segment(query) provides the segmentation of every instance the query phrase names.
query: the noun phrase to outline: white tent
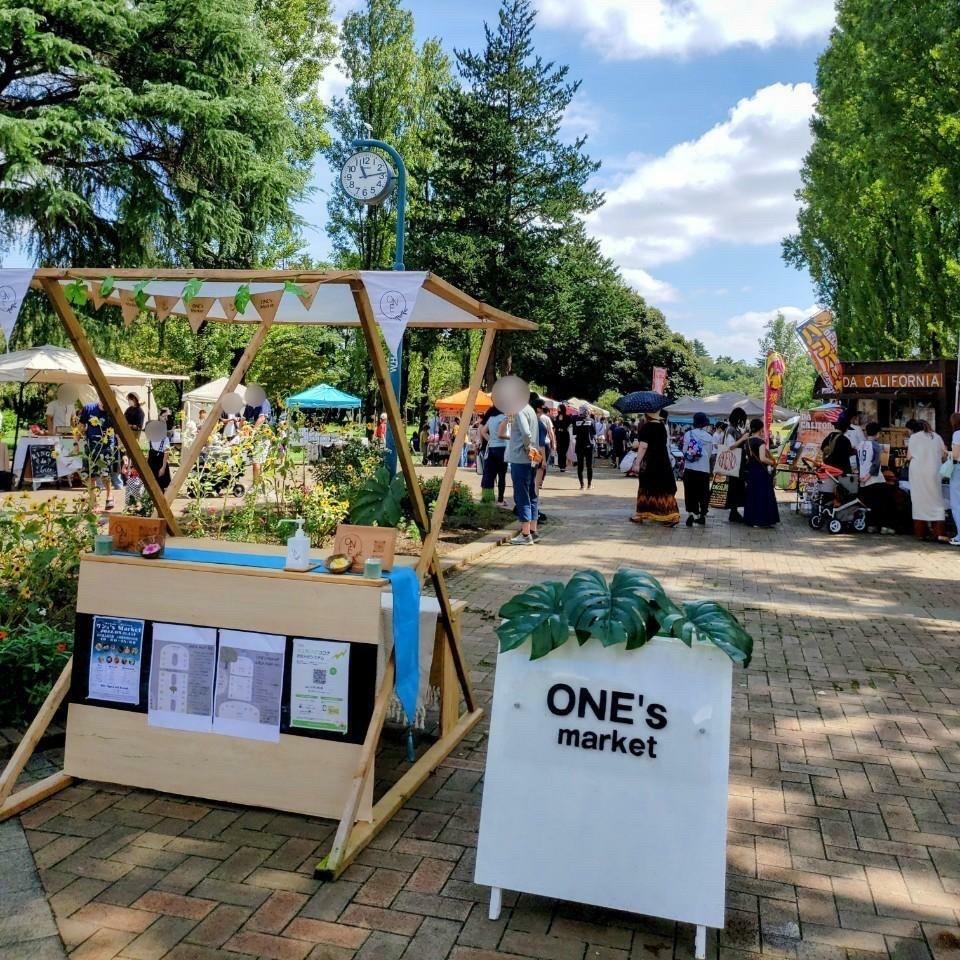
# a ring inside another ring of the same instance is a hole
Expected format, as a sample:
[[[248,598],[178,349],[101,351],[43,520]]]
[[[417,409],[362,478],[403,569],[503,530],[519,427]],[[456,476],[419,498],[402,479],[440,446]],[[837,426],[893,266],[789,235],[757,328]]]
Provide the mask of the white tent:
[[[78,355],[71,349],[48,345],[0,355],[0,382],[60,384],[90,384],[90,379]],[[148,373],[110,361],[97,358],[98,362],[109,384],[113,386],[144,386],[157,380],[186,380],[184,376]]]
[[[195,420],[200,409],[210,410],[223,393],[228,381],[228,377],[222,377],[201,385],[183,395],[184,415],[184,421]],[[241,385],[237,387],[236,393],[243,399],[245,394],[245,388]]]
[[[736,392],[726,392],[698,398],[690,396],[681,397],[665,408],[664,412],[671,418],[677,419],[684,418],[688,419],[698,412],[702,412],[712,418],[726,418],[735,407],[741,407],[748,417],[759,417],[763,415],[763,401],[753,399],[744,394]],[[795,412],[779,406],[774,407],[774,420],[786,420],[795,415]]]
[[[609,412],[589,402],[575,397],[572,397],[565,401],[567,406],[578,410],[581,406],[586,405],[591,415],[595,417],[609,417]]]

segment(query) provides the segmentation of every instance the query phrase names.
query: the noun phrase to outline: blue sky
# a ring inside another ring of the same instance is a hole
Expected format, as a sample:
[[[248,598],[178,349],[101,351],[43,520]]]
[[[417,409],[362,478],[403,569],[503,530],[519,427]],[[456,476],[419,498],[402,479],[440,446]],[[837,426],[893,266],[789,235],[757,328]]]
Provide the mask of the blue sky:
[[[568,135],[588,134],[588,152],[603,165],[593,184],[607,193],[607,205],[587,225],[622,269],[626,279],[663,311],[673,329],[706,342],[712,353],[753,359],[762,323],[779,308],[796,320],[810,312],[815,302],[810,278],[782,263],[779,239],[793,229],[800,164],[807,148],[817,54],[824,46],[833,15],[832,0],[632,0],[534,0],[539,14],[535,45],[544,58],[570,65],[571,77],[583,81],[564,125]],[[407,0],[420,38],[439,36],[446,49],[483,47],[483,21],[496,22],[497,0]],[[300,210],[312,227],[308,233],[312,253],[321,258],[330,252],[323,230],[331,174],[321,163],[314,179],[319,191]],[[329,93],[342,90],[342,78],[334,66],[324,79]],[[340,0],[336,14],[341,15],[358,0]]]

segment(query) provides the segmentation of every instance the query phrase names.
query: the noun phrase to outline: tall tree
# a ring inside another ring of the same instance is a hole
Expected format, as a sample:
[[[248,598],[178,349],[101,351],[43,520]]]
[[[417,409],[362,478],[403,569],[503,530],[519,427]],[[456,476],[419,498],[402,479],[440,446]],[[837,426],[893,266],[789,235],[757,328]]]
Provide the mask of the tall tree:
[[[237,265],[258,262],[269,237],[297,231],[291,203],[306,188],[308,144],[317,142],[316,124],[294,115],[309,99],[291,105],[291,96],[307,97],[296,82],[303,59],[271,50],[251,0],[13,0],[0,11],[0,230],[7,244],[25,242],[40,263],[139,265],[152,262]],[[308,0],[265,0],[260,8],[272,15],[299,7],[321,14],[326,4]]]
[[[323,151],[336,177],[328,204],[328,231],[339,263],[370,269],[390,267],[394,255],[396,212],[394,195],[380,206],[364,206],[346,197],[339,186],[339,171],[345,160],[354,152],[350,142],[357,137],[370,137],[388,142],[400,152],[409,170],[408,190],[411,216],[423,192],[434,160],[430,143],[437,127],[436,104],[441,91],[450,83],[449,62],[437,40],[428,40],[418,49],[414,39],[414,17],[396,0],[367,0],[363,7],[346,15],[342,24],[340,58],[349,82],[345,95],[333,99],[331,114],[334,141]]]
[[[759,355],[757,364],[759,369],[765,369],[766,356],[771,350],[779,353],[785,361],[786,370],[780,404],[795,410],[809,405],[812,399],[815,380],[815,371],[805,348],[796,333],[796,325],[786,319],[782,312],[778,312],[765,325],[764,333],[759,340]]]
[[[811,272],[821,301],[835,312],[842,356],[864,359],[918,355],[939,356],[953,348],[960,325],[960,125],[960,6],[953,0],[926,0],[922,3],[890,3],[885,0],[839,0],[836,27],[818,65],[818,107],[813,123],[814,142],[804,164],[798,232],[784,242],[786,260]]]

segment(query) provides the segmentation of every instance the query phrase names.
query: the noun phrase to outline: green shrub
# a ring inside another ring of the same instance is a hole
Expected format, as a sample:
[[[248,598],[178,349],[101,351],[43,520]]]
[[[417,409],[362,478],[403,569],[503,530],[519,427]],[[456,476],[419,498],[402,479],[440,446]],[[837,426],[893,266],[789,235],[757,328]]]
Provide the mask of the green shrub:
[[[33,719],[71,655],[73,638],[72,631],[63,629],[46,622],[29,621],[7,631],[0,628],[0,676],[4,677],[0,689],[0,726],[24,729]]]
[[[447,506],[447,516],[463,515],[469,513],[470,509],[474,504],[474,498],[468,486],[462,482],[456,480],[451,489]],[[443,478],[438,476],[421,481],[421,489],[428,511],[432,512],[434,506],[438,498]]]
[[[330,495],[343,500],[351,500],[364,482],[374,477],[379,469],[384,466],[384,454],[381,448],[365,444],[360,439],[352,438],[343,447],[335,448],[313,467],[314,481],[329,491]]]

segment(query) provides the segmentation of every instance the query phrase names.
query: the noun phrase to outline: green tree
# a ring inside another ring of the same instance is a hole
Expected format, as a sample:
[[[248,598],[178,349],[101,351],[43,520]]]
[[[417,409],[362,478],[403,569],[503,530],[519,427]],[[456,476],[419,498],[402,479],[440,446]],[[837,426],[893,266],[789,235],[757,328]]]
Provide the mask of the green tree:
[[[960,325],[960,180],[960,8],[954,0],[926,0],[921,4],[895,4],[880,0],[841,0],[829,45],[819,60],[817,83],[818,108],[813,123],[814,143],[804,162],[797,233],[784,242],[786,261],[811,272],[821,301],[835,312],[842,356],[857,359],[943,355],[952,351]]]
[[[327,7],[318,0],[264,0],[258,20],[251,0],[60,0],[13,0],[0,10],[0,230],[7,244],[25,239],[30,251],[40,263],[104,264],[185,263],[199,266],[255,264],[272,235],[296,232],[297,222],[290,203],[305,190],[311,147],[318,139],[316,109],[300,82],[311,74],[302,56],[272,50],[263,33],[296,9],[320,17]]]
[[[816,374],[805,348],[796,334],[796,325],[785,318],[782,312],[778,312],[774,317],[767,321],[763,335],[759,340],[759,355],[757,364],[760,370],[764,370],[766,357],[769,352],[775,351],[783,357],[786,367],[783,390],[780,404],[789,408],[797,410],[810,405]]]
[[[755,398],[763,397],[763,370],[754,362],[748,362],[721,355],[714,359],[707,355],[697,358],[703,381],[703,395],[707,396],[718,393],[737,392]]]

